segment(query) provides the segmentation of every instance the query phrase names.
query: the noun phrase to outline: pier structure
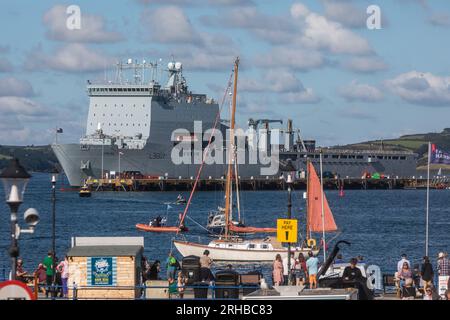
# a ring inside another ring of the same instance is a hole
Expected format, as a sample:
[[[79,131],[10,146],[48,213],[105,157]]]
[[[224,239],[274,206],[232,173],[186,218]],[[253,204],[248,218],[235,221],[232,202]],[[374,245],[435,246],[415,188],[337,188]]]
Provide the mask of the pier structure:
[[[88,179],[84,182],[91,190],[96,191],[191,191],[196,180],[193,177],[189,179],[174,179],[162,177],[157,178],[123,179]],[[426,178],[410,177],[412,178],[390,178],[376,179],[354,178],[328,178],[324,179],[324,188],[330,190],[351,189],[355,190],[362,189],[415,189],[426,188],[427,181]],[[287,190],[287,185],[286,180],[281,177],[271,177],[261,178],[256,178],[240,179],[240,190]],[[204,191],[209,191],[224,190],[226,181],[225,178],[210,178],[198,180],[197,190]],[[446,178],[430,180],[430,187],[436,189],[444,189],[450,187],[450,180]],[[306,190],[307,179],[296,179],[293,184],[294,190]]]

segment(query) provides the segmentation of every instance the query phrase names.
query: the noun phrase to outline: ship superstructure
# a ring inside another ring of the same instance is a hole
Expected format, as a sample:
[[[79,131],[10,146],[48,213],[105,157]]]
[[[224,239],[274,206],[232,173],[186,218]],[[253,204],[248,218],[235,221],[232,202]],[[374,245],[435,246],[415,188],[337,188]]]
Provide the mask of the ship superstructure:
[[[116,66],[116,75],[114,80],[97,82],[87,80],[87,91],[89,98],[89,109],[85,136],[80,139],[79,143],[67,144],[54,143],[52,147],[71,185],[80,187],[87,178],[102,178],[123,172],[135,172],[148,177],[155,177],[187,179],[196,175],[199,164],[174,164],[171,157],[172,150],[176,144],[185,139],[195,138],[194,121],[202,121],[202,130],[213,128],[219,111],[218,103],[206,95],[191,92],[183,75],[183,64],[173,61],[167,65],[168,80],[162,85],[156,80],[162,71],[157,63],[129,59],[126,63],[119,62]],[[324,170],[338,174],[342,177],[361,177],[362,172],[378,172],[393,176],[406,177],[415,175],[417,155],[412,153],[388,151],[358,151],[322,148]],[[263,143],[270,144],[275,129],[279,138],[280,152],[279,158],[281,163],[289,158],[296,163],[299,170],[306,169],[306,159],[310,158],[314,164],[318,162],[319,152],[312,140],[302,140],[293,128],[292,121],[288,120],[286,130],[269,128],[272,122],[284,122],[280,120],[262,119],[257,120],[249,119],[248,127],[257,130],[259,125],[263,125],[268,135]],[[202,178],[219,178],[225,176],[226,164],[206,164],[202,172]],[[262,177],[260,168],[268,165],[254,164],[239,164],[239,173],[242,178]],[[227,120],[220,120],[217,128],[226,138]],[[175,131],[181,128],[187,133],[173,137]],[[203,149],[207,142],[202,142]],[[279,175],[278,170],[272,175]]]

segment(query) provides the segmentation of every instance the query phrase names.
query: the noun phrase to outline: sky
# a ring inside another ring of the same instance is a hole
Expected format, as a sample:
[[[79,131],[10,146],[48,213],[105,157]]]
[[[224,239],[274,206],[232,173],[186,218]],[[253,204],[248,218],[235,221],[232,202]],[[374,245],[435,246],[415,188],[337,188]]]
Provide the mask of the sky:
[[[316,139],[320,146],[340,145],[362,141],[394,138],[406,134],[441,131],[450,124],[450,0],[317,0],[301,1],[279,0],[163,0],[81,1],[21,0],[2,3],[0,20],[0,145],[42,145],[52,143],[56,126],[65,129],[58,141],[76,142],[85,132],[89,101],[86,92],[86,80],[113,79],[113,63],[131,58],[140,60],[169,62],[172,58],[183,63],[184,75],[191,90],[221,100],[236,56],[240,57],[237,116],[239,125],[245,126],[248,118],[275,119],[292,119],[304,139]],[[70,15],[65,12],[71,4],[80,7],[80,29],[67,29],[66,22]],[[381,29],[368,29],[366,21],[371,15],[366,9],[371,5],[379,6],[381,18]]]

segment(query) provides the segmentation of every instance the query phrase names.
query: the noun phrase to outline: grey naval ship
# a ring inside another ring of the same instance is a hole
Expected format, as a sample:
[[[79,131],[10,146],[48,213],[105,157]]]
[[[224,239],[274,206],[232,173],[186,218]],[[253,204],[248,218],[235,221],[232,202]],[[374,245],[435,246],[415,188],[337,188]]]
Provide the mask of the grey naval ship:
[[[173,138],[173,131],[182,128],[194,133],[194,121],[202,121],[202,128],[206,130],[214,127],[220,109],[218,103],[206,95],[190,91],[183,75],[183,65],[179,62],[170,62],[165,70],[169,76],[164,86],[156,79],[161,78],[163,70],[155,63],[128,59],[128,62],[117,62],[115,80],[96,82],[87,80],[87,91],[90,101],[85,136],[80,139],[79,143],[67,144],[53,143],[52,148],[71,186],[81,186],[87,178],[106,178],[117,172],[130,172],[153,178],[190,179],[196,176],[200,164],[174,164],[171,158],[172,149],[184,137]],[[378,173],[393,177],[410,177],[416,174],[417,153],[394,151],[355,150],[335,148],[316,148],[314,140],[303,140],[293,127],[292,120],[288,120],[286,130],[277,129],[281,135],[279,165],[290,158],[300,173],[305,169],[308,158],[318,167],[320,151],[323,155],[323,171],[342,177],[359,178],[366,173]],[[260,169],[269,165],[247,164],[239,164],[239,177],[246,179],[267,179],[269,176],[263,176]],[[205,164],[200,178],[206,179],[211,178],[218,179],[224,176],[226,171],[226,164]],[[269,123],[284,121],[268,119],[249,119],[248,125],[254,129],[260,126],[270,135],[272,130]],[[222,131],[224,138],[229,122],[225,119],[220,119],[216,128]],[[272,177],[280,174],[280,165]],[[146,79],[147,72],[152,74]],[[203,148],[209,143],[205,141]],[[132,80],[125,79],[128,75]]]

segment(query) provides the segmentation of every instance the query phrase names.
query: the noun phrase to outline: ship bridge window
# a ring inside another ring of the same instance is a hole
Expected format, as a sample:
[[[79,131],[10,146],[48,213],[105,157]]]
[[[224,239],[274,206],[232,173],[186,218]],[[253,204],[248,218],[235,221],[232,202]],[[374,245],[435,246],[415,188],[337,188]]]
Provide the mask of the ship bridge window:
[[[134,88],[132,88],[132,92],[135,92],[137,90]]]
[[[248,249],[255,249],[255,244],[249,244],[248,247]]]
[[[327,155],[322,156],[326,159],[327,157],[328,159],[328,155]]]
[[[114,88],[114,92],[117,92],[117,88]]]
[[[340,157],[337,155],[332,155],[333,160],[334,159],[338,159]]]
[[[378,159],[383,159],[383,156],[377,156]]]
[[[392,158],[393,160],[397,160],[400,158],[397,156],[393,156]]]
[[[360,155],[359,155],[355,158],[359,159],[363,159],[364,157]]]
[[[355,159],[357,157],[354,155],[349,155],[348,157],[351,159]]]
[[[341,155],[340,158],[343,159],[347,159],[348,158],[347,155]]]
[[[406,157],[405,156],[401,156],[400,159],[401,160],[406,160]]]

